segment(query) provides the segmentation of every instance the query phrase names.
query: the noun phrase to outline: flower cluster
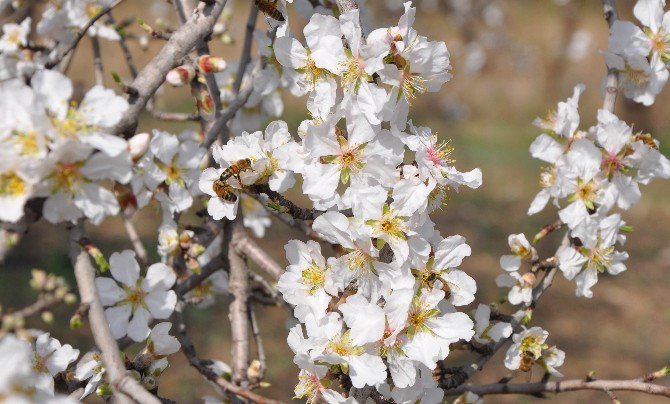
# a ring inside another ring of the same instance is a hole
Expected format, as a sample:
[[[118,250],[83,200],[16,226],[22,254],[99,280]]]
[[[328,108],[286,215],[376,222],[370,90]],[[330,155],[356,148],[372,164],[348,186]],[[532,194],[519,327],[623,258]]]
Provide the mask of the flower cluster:
[[[349,377],[354,388],[373,386],[391,398],[413,400],[426,396],[439,399],[443,395],[430,373],[449,354],[450,344],[462,340],[469,341],[475,333],[473,320],[456,308],[473,302],[476,282],[458,267],[471,250],[462,236],[442,237],[428,215],[443,206],[450,191],[464,185],[475,189],[482,183],[479,169],[464,173],[457,171],[451,158],[452,148],[426,127],[418,127],[408,120],[409,105],[422,93],[437,91],[450,77],[449,53],[444,42],[431,42],[412,29],[415,10],[408,2],[397,26],[376,30],[363,37],[357,9],[336,17],[314,13],[304,30],[306,47],[288,33],[275,39],[269,63],[261,73],[270,89],[270,81],[289,83],[293,94],[308,96],[307,107],[312,118],[299,124],[297,142],[283,121],[271,122],[263,132],[243,133],[222,146],[214,146],[212,155],[221,168],[207,168],[200,178],[200,189],[211,196],[207,211],[216,219],[235,219],[242,195],[260,190],[259,200],[279,215],[292,212],[275,196],[288,190],[302,177],[302,193],[312,201],[316,218],[311,226],[321,239],[339,247],[337,256],[326,257],[318,241],[290,241],[285,247],[289,265],[277,286],[301,323],[290,330],[289,343],[295,353],[295,362],[301,369],[296,395],[313,401],[320,397],[336,402],[341,395],[328,387],[339,377]],[[490,338],[483,329],[478,331],[481,338]]]
[[[653,178],[670,178],[670,161],[659,152],[659,143],[650,134],[638,132],[607,110],[598,110],[598,123],[585,131],[579,129],[578,101],[584,86],[577,85],[571,98],[558,104],[558,108],[544,119],[539,119],[534,123],[545,131],[530,146],[532,156],[550,164],[542,171],[540,183],[542,188],[531,204],[528,213],[533,214],[543,209],[550,200],[559,209],[558,214],[561,222],[569,228],[572,244],[558,253],[559,267],[567,279],[576,279],[578,296],[592,297],[591,287],[598,281],[598,274],[605,272],[615,275],[626,269],[625,263],[628,253],[617,251],[617,244],[623,244],[626,238],[625,233],[631,230],[622,219],[620,214],[611,212],[615,208],[626,210],[639,201],[641,196],[639,184],[648,184]],[[530,290],[535,279],[532,273],[521,276],[516,271],[519,267],[520,259],[533,264],[537,259],[537,254],[523,235],[510,236],[510,247],[516,255],[515,259],[501,258],[501,264],[517,282],[503,281],[504,286],[512,286],[509,297],[511,304],[530,303]]]
[[[670,61],[670,14],[664,12],[665,0],[641,0],[636,3],[633,11],[635,16],[643,26],[643,29],[629,21],[615,21],[611,27],[609,41],[609,51],[604,53],[607,66],[620,72],[621,85],[625,96],[647,106],[653,104],[656,97],[667,83],[670,73],[668,69]]]
[[[28,199],[39,197],[45,198],[42,214],[50,222],[72,221],[84,217],[98,225],[106,216],[118,214],[120,208],[116,195],[103,184],[109,181],[125,184],[132,179],[132,163],[127,140],[109,134],[107,129],[119,121],[128,107],[127,100],[98,85],[89,90],[78,105],[71,100],[73,88],[69,78],[53,70],[40,70],[33,75],[29,86],[19,79],[6,80],[0,84],[3,118],[0,132],[0,221],[17,222],[24,214],[24,207]]]
[[[28,403],[52,403],[64,404],[77,402],[65,396],[54,394],[54,376],[66,372],[71,363],[75,361],[79,355],[79,351],[68,345],[63,345],[47,333],[43,333],[36,338],[33,344],[12,334],[8,334],[0,338],[0,351],[4,364],[0,370],[0,396],[5,402]]]

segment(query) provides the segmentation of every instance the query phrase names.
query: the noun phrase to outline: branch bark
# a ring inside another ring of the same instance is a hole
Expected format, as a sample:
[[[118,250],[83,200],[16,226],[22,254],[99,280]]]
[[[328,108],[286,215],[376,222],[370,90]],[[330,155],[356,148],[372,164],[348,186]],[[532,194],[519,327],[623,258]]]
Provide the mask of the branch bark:
[[[230,264],[230,271],[229,290],[233,298],[229,308],[229,318],[231,323],[232,345],[232,367],[233,371],[232,378],[233,382],[244,387],[247,382],[247,376],[246,372],[249,366],[249,325],[248,300],[249,282],[247,265],[243,257],[234,246],[240,237],[243,237],[243,231],[240,224],[234,224],[231,246],[234,248],[229,248],[228,257]]]
[[[613,113],[614,111],[618,90],[619,79],[618,72],[613,68],[608,68],[603,105],[603,109]],[[615,0],[602,0],[603,6],[603,13],[609,27],[611,28],[615,21],[618,20],[618,15]]]
[[[502,394],[518,394],[537,395],[543,393],[561,393],[571,391],[589,390],[612,391],[632,391],[645,393],[659,396],[670,397],[670,387],[660,385],[636,380],[596,380],[590,381],[577,379],[553,382],[525,383],[518,384],[498,383],[482,385],[469,385],[463,386],[448,392],[449,396],[463,393],[468,391],[481,396],[485,395]]]
[[[234,240],[234,248],[238,254],[244,254],[253,261],[276,281],[278,281],[281,276],[284,272],[284,269],[268,254],[245,232],[240,234],[238,239]]]

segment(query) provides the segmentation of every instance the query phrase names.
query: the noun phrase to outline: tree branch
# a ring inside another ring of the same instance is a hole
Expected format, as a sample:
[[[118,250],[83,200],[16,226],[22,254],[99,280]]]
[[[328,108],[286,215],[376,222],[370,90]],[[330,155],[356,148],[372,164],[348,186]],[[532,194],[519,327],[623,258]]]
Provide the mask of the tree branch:
[[[60,52],[56,52],[54,56],[48,60],[45,64],[45,68],[50,69],[54,67],[60,63],[63,59],[66,56],[72,51],[74,50],[80,41],[86,34],[89,28],[103,16],[108,13],[114,8],[126,0],[116,0],[108,6],[104,8],[91,19],[77,34],[74,40],[70,44],[67,48],[65,48]]]
[[[205,5],[194,12],[190,19],[172,34],[166,44],[159,52],[139,73],[130,86],[137,91],[137,95],[130,96],[129,101],[130,106],[123,118],[112,130],[113,133],[119,134],[123,133],[128,134],[133,132],[137,124],[137,118],[155,92],[164,81],[167,73],[178,64],[180,60],[184,58],[199,41],[211,34],[213,27],[223,10],[227,0],[217,0],[211,5]]]
[[[234,383],[243,386],[247,383],[247,376],[246,372],[249,366],[249,329],[248,298],[249,285],[248,270],[245,260],[239,253],[235,246],[244,231],[239,224],[234,224],[231,247],[228,252],[228,257],[230,265],[229,291],[233,298],[229,308],[229,317],[231,325],[232,343],[232,366],[233,370],[232,379]]]
[[[608,68],[605,91],[603,106],[604,109],[610,112],[614,112],[615,104],[617,96],[619,80],[617,70],[613,68]],[[615,2],[615,0],[602,0],[604,16],[610,28],[618,18],[618,14]]]
[[[183,318],[181,304],[178,304],[175,310],[175,322],[177,326],[177,332],[176,336],[181,344],[183,353],[187,357],[189,364],[193,367],[206,378],[217,385],[225,391],[255,403],[264,404],[282,404],[281,402],[266,398],[234,384],[225,378],[218,375],[206,365],[207,361],[200,359],[197,355],[195,347],[189,337],[186,328]]]
[[[150,263],[149,255],[143,244],[135,227],[130,218],[123,214],[122,213],[122,218],[126,232],[140,262],[144,267],[148,267]]]
[[[659,396],[670,397],[670,387],[659,385],[638,380],[591,380],[593,381],[575,379],[553,382],[525,383],[518,384],[498,383],[482,385],[466,385],[450,391],[446,394],[453,395],[460,394],[468,391],[481,396],[485,395],[502,394],[518,394],[537,395],[543,393],[561,393],[571,391],[589,390],[614,391],[632,391],[645,393]]]
[[[253,261],[276,281],[277,281],[284,272],[284,269],[269,255],[245,232],[241,232],[240,236],[234,240],[233,246],[237,253],[245,255]]]

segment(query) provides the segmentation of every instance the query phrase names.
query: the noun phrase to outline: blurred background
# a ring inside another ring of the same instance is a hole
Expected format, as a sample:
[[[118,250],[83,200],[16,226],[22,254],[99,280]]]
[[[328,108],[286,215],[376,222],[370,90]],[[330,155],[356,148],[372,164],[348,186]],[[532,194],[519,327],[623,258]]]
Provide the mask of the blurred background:
[[[574,84],[583,83],[588,87],[579,104],[583,130],[595,123],[597,109],[601,106],[601,81],[606,71],[601,51],[607,48],[607,30],[599,1],[541,0],[416,0],[417,15],[414,27],[429,39],[445,41],[451,53],[454,78],[438,93],[419,96],[410,115],[416,124],[428,126],[453,145],[457,168],[464,172],[479,166],[483,173],[483,185],[478,190],[463,189],[460,194],[453,194],[446,208],[433,216],[443,236],[458,234],[465,236],[474,251],[461,267],[478,281],[478,300],[467,309],[502,298],[502,290],[495,286],[495,279],[501,272],[497,258],[508,251],[507,234],[524,232],[530,239],[542,226],[557,220],[554,207],[530,218],[524,213],[539,187],[540,162],[531,157],[527,148],[540,131],[530,123],[571,95]],[[624,247],[630,254],[627,271],[616,277],[601,276],[592,299],[574,297],[574,284],[559,276],[537,309],[532,323],[550,331],[549,343],[566,351],[566,363],[559,369],[569,378],[582,378],[592,370],[598,378],[635,378],[670,364],[670,307],[667,303],[670,274],[670,183],[659,180],[643,188],[643,200],[623,216],[635,230]],[[13,251],[0,271],[0,304],[6,308],[20,308],[36,299],[28,284],[31,268],[41,268],[65,277],[75,284],[67,254],[65,228],[37,223]],[[298,372],[286,342],[286,313],[278,308],[258,308],[269,367],[266,380],[272,385],[261,394],[290,401]],[[227,297],[221,296],[213,307],[203,310],[189,309],[185,314],[200,357],[229,361],[230,353]],[[618,99],[616,113],[638,130],[648,131],[661,141],[661,151],[670,156],[670,91],[666,88],[650,109]],[[182,402],[197,402],[202,395],[218,395],[197,372],[189,368],[182,354],[170,356],[170,367],[160,381],[160,395]],[[213,55],[238,60],[250,1],[230,1],[229,35],[235,41],[227,45],[216,36],[210,44]],[[117,22],[136,16],[153,25],[160,18],[166,26],[176,26],[175,12],[167,0],[150,2],[129,0],[115,11]],[[66,325],[75,307],[61,307],[55,311],[56,323],[53,327],[33,318],[28,325],[47,330],[84,350],[91,345],[87,327],[71,332]],[[120,220],[110,218],[99,227],[90,229],[91,238],[107,255],[130,247]],[[94,83],[90,40],[83,39],[68,71],[81,94]],[[368,0],[367,27],[395,25],[402,12],[401,2]],[[260,242],[280,263],[285,264],[283,247],[288,239],[305,237],[277,221]],[[106,86],[115,87],[110,72],[116,72],[125,80],[131,79],[118,44],[102,41]],[[158,97],[156,106],[165,111],[194,111],[194,103],[187,89],[165,89]],[[156,259],[156,232],[161,213],[151,205],[135,217],[143,239]],[[307,115],[303,100],[285,94],[283,117],[293,132]],[[472,382],[491,383],[506,375],[500,352]],[[556,402],[611,402],[602,391],[560,394]],[[129,45],[138,66],[143,66],[158,50],[161,43],[152,43],[144,50],[133,40]],[[196,125],[159,122],[147,115],[142,117],[140,130],[159,128],[178,133],[182,129]],[[553,253],[562,235],[552,234],[539,244],[541,256]],[[653,403],[653,397],[616,393],[622,402]],[[621,18],[632,20],[633,1],[617,1]],[[536,397],[488,397],[487,402],[532,402]],[[304,18],[291,14],[292,30],[300,39]],[[470,354],[453,353],[447,362],[454,365],[465,363]],[[134,22],[125,28],[128,32],[143,33]],[[265,31],[268,22],[260,15],[257,27]],[[538,370],[531,378],[536,381],[542,376]]]

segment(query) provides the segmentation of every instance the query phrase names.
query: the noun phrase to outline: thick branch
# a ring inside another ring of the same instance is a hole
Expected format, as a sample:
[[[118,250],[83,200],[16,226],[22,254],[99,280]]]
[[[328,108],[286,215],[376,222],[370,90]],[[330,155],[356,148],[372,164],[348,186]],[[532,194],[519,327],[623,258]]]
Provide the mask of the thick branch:
[[[167,73],[178,64],[180,60],[184,58],[198,42],[211,34],[213,27],[223,10],[227,0],[217,0],[210,5],[206,5],[193,14],[187,22],[172,34],[166,44],[160,51],[139,73],[130,86],[137,91],[137,95],[130,96],[129,101],[130,106],[124,117],[113,129],[113,133],[131,133],[136,126],[138,116],[154,93],[164,81]]]
[[[469,385],[463,386],[448,392],[451,395],[459,394],[469,391],[481,396],[485,395],[500,394],[520,394],[535,395],[543,393],[559,393],[571,391],[588,390],[615,391],[633,391],[666,397],[670,397],[670,387],[655,384],[636,380],[595,380],[591,381],[583,380],[566,380],[557,382],[531,383],[516,384],[500,383],[481,385]]]
[[[358,9],[358,4],[357,6],[356,0],[337,0],[337,5],[339,9],[341,14],[344,14],[352,10]]]
[[[249,365],[249,329],[248,298],[249,285],[248,268],[244,259],[235,247],[229,249],[228,254],[230,265],[230,271],[229,290],[233,298],[229,308],[229,318],[231,323],[232,345],[232,354],[233,382],[239,385],[244,385],[247,380],[246,372]],[[232,242],[234,247],[239,237],[243,236],[243,231],[239,224],[234,226]]]

